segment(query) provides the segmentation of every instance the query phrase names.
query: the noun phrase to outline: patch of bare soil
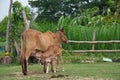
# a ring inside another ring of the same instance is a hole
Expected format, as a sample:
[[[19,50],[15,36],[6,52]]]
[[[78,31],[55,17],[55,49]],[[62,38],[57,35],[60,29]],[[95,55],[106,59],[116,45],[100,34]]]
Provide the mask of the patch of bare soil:
[[[68,77],[68,75],[64,75],[58,74],[60,75],[54,75],[50,77],[53,78],[59,78],[64,77]]]
[[[22,72],[16,72],[12,74],[7,75],[7,76],[14,77],[16,78],[14,79],[21,80],[27,79],[27,80],[31,78],[32,76],[33,80],[35,77],[35,80],[113,80],[109,78],[110,79],[106,78],[108,79],[103,78],[93,77],[85,77],[75,76],[69,75],[65,74],[67,75],[63,74],[65,75],[61,74],[52,74],[50,73],[46,74],[42,72],[38,71],[28,71],[28,75],[26,76],[23,75]],[[24,79],[24,77],[25,77],[25,78]]]
[[[28,71],[28,75],[26,76],[37,75],[43,74],[45,73],[38,71],[40,72],[34,71]],[[13,74],[13,75],[18,76],[25,76],[21,73],[23,72],[16,72],[14,73]]]
[[[113,80],[111,79],[100,78],[94,77],[80,77],[70,76],[66,76],[68,77],[63,77],[59,78],[61,77],[54,78],[50,78],[50,80]]]

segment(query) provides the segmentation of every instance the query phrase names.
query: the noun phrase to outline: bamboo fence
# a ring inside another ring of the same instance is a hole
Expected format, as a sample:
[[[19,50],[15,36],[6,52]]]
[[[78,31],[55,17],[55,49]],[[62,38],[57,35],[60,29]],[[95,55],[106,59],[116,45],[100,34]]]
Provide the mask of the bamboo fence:
[[[116,43],[120,44],[120,40],[116,40],[104,41],[95,41],[96,34],[96,30],[95,29],[93,33],[93,37],[92,41],[78,41],[68,40],[68,43],[72,43],[83,44],[92,44],[92,46],[91,50],[71,50],[68,52],[79,53],[104,53],[102,52],[109,53],[107,52],[112,53],[114,52],[119,53],[120,51],[120,50],[95,50],[95,44],[109,44]]]

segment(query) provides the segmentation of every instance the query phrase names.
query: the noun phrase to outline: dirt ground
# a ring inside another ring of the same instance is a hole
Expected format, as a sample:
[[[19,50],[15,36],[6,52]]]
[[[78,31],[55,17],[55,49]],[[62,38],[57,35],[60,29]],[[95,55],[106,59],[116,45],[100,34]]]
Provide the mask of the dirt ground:
[[[22,72],[16,72],[8,76],[12,76],[18,80],[25,80],[23,79],[29,80],[27,79],[34,80],[113,80],[109,78],[110,79],[106,79],[95,77],[82,77],[69,75],[65,74],[67,75],[59,74],[57,74],[53,73],[55,74],[51,74],[47,73],[49,74],[45,74],[42,72],[38,72],[28,71],[28,75],[26,76],[23,75]]]

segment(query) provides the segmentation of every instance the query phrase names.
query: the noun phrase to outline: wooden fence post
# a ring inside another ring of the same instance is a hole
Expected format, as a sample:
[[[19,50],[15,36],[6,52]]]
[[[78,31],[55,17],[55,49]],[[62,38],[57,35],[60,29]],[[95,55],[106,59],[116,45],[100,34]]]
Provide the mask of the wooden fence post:
[[[92,50],[95,50],[95,43],[94,43],[96,36],[96,28],[93,33],[93,37],[92,42],[93,40],[92,46]]]

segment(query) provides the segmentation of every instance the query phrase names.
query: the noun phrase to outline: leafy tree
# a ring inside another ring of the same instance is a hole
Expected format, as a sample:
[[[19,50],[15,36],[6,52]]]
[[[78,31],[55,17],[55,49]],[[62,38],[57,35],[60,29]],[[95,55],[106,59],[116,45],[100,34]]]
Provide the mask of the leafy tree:
[[[21,3],[17,1],[15,3],[14,1],[12,8],[13,8],[13,12],[12,23],[10,33],[10,45],[13,46],[14,42],[13,44],[14,40],[17,40],[18,43],[20,40],[21,33],[22,33],[24,29],[24,25],[23,24],[24,22],[23,21],[22,10],[25,10],[27,16],[29,20],[31,20],[30,9],[29,11],[28,7],[23,7]]]
[[[29,7],[23,7],[20,2],[17,1],[12,4],[12,8],[13,12],[11,13],[10,18],[11,22],[9,30],[9,37],[8,35],[9,40],[9,44],[11,47],[10,51],[11,50],[12,50],[13,46],[14,42],[13,44],[14,40],[17,40],[18,43],[20,40],[20,36],[24,29],[23,21],[22,14],[22,10],[24,9],[26,13],[28,19],[31,20],[30,9],[27,8]],[[5,38],[6,30],[8,28],[6,28],[8,17],[7,16],[1,21],[0,26],[0,41],[5,42]]]
[[[50,21],[54,21],[58,20],[61,16],[66,16],[70,15],[73,16],[77,16],[77,15],[79,12],[79,4],[80,0],[29,0],[29,4],[30,4],[32,8],[37,8],[38,10],[37,11],[38,15],[36,19],[36,21],[39,21],[44,19],[45,20]]]
[[[114,13],[116,9],[117,5],[117,2],[118,4],[119,0],[83,0],[85,4],[82,5],[81,8],[85,9],[89,9],[94,7],[98,7],[99,8],[98,12],[95,13],[95,15],[102,15],[102,14],[106,15],[107,13],[108,8],[109,9]],[[86,2],[87,3],[85,3],[85,2]]]
[[[101,15],[107,15],[110,10],[112,14],[113,16],[113,14],[116,10],[117,6],[117,3],[119,3],[119,0],[28,0],[30,5],[31,5],[32,8],[37,8],[37,11],[38,15],[36,19],[36,21],[45,20],[54,21],[58,20],[61,16],[70,16],[75,17],[79,14],[83,14],[81,13],[85,11],[85,13],[87,9],[90,9],[96,7],[98,8],[98,11],[93,14],[92,16]]]

